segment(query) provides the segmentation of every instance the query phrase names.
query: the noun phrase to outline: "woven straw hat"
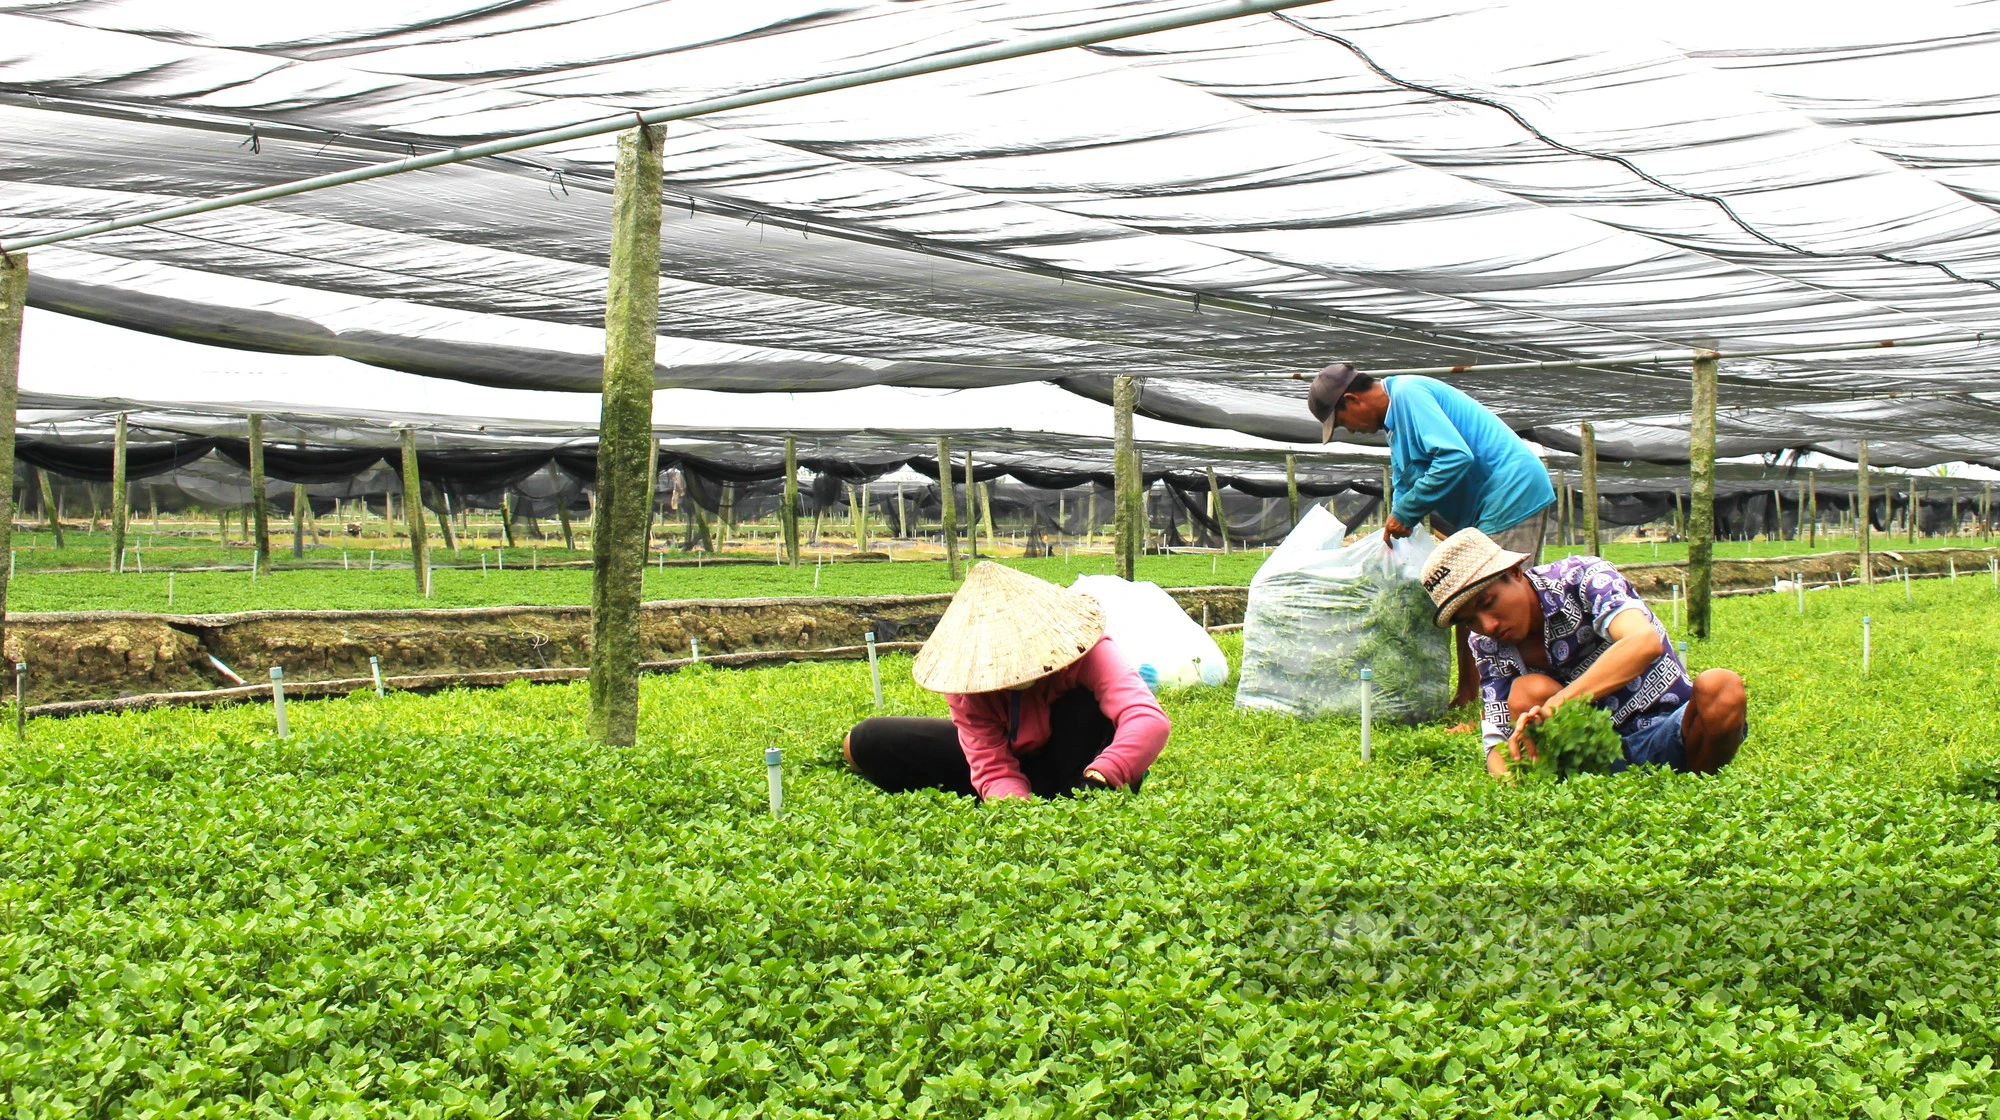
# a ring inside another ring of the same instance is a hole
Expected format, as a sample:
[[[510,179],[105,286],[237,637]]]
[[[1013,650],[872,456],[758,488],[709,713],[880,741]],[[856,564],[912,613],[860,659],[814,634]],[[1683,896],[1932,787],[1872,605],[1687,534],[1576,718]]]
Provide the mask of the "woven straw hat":
[[[1070,665],[1090,650],[1106,633],[1103,612],[1093,598],[990,561],[976,564],[914,660],[913,675],[919,686],[938,693],[965,694],[997,691],[1024,684]]]
[[[1422,581],[1436,608],[1434,620],[1439,627],[1449,626],[1460,608],[1486,584],[1528,559],[1526,555],[1504,549],[1478,529],[1470,528],[1453,533],[1437,547],[1425,568]]]

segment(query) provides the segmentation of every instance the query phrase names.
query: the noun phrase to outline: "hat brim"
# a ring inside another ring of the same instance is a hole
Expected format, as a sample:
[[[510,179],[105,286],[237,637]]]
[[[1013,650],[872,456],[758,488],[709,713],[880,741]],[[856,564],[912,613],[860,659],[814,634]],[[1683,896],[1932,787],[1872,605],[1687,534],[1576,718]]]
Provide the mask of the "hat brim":
[[[1466,584],[1436,608],[1434,623],[1441,628],[1452,626],[1458,613],[1468,601],[1486,586],[1529,559],[1527,555],[1502,549],[1497,551]]]
[[[1337,425],[1337,409],[1322,420],[1322,444],[1332,442]]]

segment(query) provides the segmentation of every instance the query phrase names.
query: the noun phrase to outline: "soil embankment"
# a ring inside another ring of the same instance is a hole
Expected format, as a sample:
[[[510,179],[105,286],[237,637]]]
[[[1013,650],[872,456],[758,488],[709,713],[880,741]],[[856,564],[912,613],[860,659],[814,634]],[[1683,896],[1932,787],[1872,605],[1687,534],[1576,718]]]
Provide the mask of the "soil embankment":
[[[8,619],[5,657],[27,663],[26,697],[31,709],[56,714],[96,708],[145,705],[161,694],[211,693],[217,701],[268,694],[269,668],[282,665],[288,687],[304,693],[358,687],[371,680],[371,655],[395,688],[498,683],[510,679],[573,679],[588,662],[589,610],[581,606],[362,611],[261,611],[222,615],[169,615],[99,612],[23,614]],[[891,648],[924,641],[949,601],[949,594],[907,596],[661,601],[643,605],[641,658],[657,669],[670,669],[689,661],[693,639],[704,658],[735,665],[814,657],[861,655],[868,631]],[[1846,553],[1714,562],[1714,588],[1722,594],[1769,590],[1773,581],[1802,571],[1810,583],[1854,579],[1858,554]],[[1904,566],[1920,577],[1943,576],[1953,562],[1963,572],[1984,574],[1992,549],[1924,549],[1875,553],[1875,574],[1885,578]],[[1190,617],[1217,627],[1241,624],[1248,598],[1245,587],[1169,588]],[[1621,568],[1647,598],[1666,598],[1686,574],[1682,563],[1648,563]]]

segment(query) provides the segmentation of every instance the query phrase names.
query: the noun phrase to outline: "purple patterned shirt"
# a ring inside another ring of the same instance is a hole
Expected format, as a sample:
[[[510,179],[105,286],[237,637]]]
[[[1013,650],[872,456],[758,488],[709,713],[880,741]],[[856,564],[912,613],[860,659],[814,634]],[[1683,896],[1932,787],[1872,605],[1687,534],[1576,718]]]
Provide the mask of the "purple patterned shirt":
[[[1663,626],[1627,580],[1610,563],[1596,556],[1578,555],[1523,570],[1539,596],[1550,674],[1564,686],[1579,678],[1612,643],[1608,630],[1614,617],[1628,609],[1640,610],[1661,637],[1665,652],[1636,678],[1593,702],[1610,710],[1619,734],[1628,735],[1672,714],[1691,699],[1692,683]],[[1514,678],[1537,670],[1527,667],[1516,646],[1474,633],[1469,643],[1480,678],[1483,741],[1487,749],[1505,741],[1512,731],[1507,702]]]

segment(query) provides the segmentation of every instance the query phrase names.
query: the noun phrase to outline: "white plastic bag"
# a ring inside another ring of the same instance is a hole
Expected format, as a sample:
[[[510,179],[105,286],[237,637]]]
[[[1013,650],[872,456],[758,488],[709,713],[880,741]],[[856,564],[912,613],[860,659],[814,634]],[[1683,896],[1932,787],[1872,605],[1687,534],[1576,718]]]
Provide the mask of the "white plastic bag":
[[[1113,575],[1086,575],[1077,577],[1071,588],[1088,594],[1100,604],[1106,616],[1107,633],[1153,689],[1225,683],[1230,668],[1217,642],[1168,594],[1152,582],[1130,582]]]
[[[1373,711],[1379,718],[1415,722],[1436,718],[1447,710],[1451,696],[1449,631],[1432,625],[1430,601],[1420,584],[1421,572],[1435,545],[1426,533],[1390,543],[1378,532],[1343,546],[1347,527],[1323,507],[1315,506],[1267,560],[1252,581],[1245,621],[1243,662],[1236,702],[1239,707],[1281,710],[1306,719],[1327,714],[1359,715],[1361,667],[1372,669]]]

